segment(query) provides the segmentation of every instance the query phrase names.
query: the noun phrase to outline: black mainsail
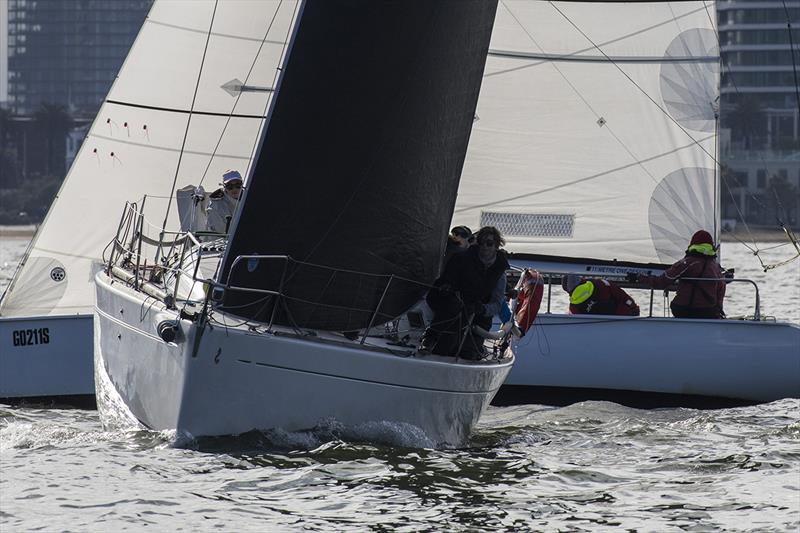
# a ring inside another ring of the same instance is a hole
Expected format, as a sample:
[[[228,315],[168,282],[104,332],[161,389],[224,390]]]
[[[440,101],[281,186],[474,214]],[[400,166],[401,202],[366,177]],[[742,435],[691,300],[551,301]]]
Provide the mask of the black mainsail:
[[[228,288],[220,306],[227,312],[250,319],[269,320],[296,327],[349,331],[384,322],[402,313],[418,300],[435,278],[452,214],[478,97],[497,1],[464,2],[459,0],[374,2],[369,0],[309,0],[304,3],[254,169],[220,271],[220,281],[231,286],[282,292],[280,298]],[[235,260],[240,255],[289,255],[289,262],[277,259]]]

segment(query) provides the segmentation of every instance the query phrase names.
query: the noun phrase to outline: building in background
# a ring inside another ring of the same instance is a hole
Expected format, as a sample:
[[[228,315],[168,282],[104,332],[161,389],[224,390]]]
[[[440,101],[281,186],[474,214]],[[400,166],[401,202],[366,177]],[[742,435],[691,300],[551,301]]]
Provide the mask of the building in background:
[[[7,10],[8,58],[8,107],[12,113],[19,115],[33,115],[44,104],[63,106],[75,120],[91,120],[108,91],[150,8],[152,0],[3,0]]]
[[[5,107],[8,99],[8,25],[7,21],[8,11],[8,5],[5,0],[0,3],[0,108]]]
[[[68,167],[116,76],[154,0],[0,0],[0,224],[33,223],[41,220],[67,172]]]
[[[797,84],[800,66],[800,0],[775,1],[719,0],[717,4],[719,36],[722,56],[721,111],[722,127],[729,130],[723,137],[722,162],[725,168],[723,192],[723,217],[744,218],[749,222],[774,225],[777,217],[796,228],[800,222],[800,91]]]

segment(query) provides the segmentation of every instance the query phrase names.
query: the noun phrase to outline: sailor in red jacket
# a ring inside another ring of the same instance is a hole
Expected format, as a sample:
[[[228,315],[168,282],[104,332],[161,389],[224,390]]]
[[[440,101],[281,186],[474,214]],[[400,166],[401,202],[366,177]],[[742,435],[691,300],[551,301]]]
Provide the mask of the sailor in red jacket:
[[[640,312],[639,308],[631,296],[618,286],[605,279],[582,279],[573,273],[564,278],[563,287],[570,295],[570,303],[569,310],[571,314],[594,314],[632,316],[639,316]]]
[[[707,231],[699,230],[693,236],[684,258],[674,264],[660,276],[630,276],[631,281],[639,281],[654,288],[663,289],[677,282],[677,292],[670,306],[674,316],[680,318],[724,318],[723,303],[726,285],[722,278],[722,270],[717,260],[717,256],[712,237]],[[713,278],[708,281],[694,281],[686,278]]]

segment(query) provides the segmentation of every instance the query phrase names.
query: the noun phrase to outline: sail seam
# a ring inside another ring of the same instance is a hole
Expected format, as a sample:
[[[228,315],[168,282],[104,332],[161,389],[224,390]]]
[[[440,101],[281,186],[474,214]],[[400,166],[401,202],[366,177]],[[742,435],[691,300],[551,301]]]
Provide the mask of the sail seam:
[[[638,166],[678,152],[692,147],[696,143],[691,143],[672,150],[634,161],[628,164],[623,165],[565,183],[543,189],[530,192],[486,203],[462,207],[454,212],[461,213],[476,209],[493,206],[504,202],[508,202],[542,194],[588,181],[601,178],[612,173]],[[702,142],[711,137],[709,137],[698,140]]]
[[[248,37],[240,35],[216,32],[208,32],[205,30],[192,28],[175,24],[148,19],[147,22],[157,25],[168,27],[184,31],[196,33],[204,35],[209,34],[216,37],[221,37],[252,42],[263,42],[268,44],[283,45],[283,42],[263,39],[263,40],[257,37]]]
[[[160,146],[139,142],[122,140],[120,139],[104,135],[91,134],[86,137],[88,138],[99,139],[132,146],[170,152],[179,152],[180,148],[174,148],[166,146]],[[249,161],[251,156],[247,155],[220,154],[215,152],[192,150],[184,150],[184,153],[193,155],[212,156],[216,155],[221,157],[233,159]],[[156,197],[153,195],[148,195],[148,197]]]
[[[590,56],[567,54],[555,54],[524,52],[501,50],[490,50],[488,55],[496,57],[503,57],[549,61],[582,62],[621,63],[716,63],[718,59],[712,56],[682,57],[644,57],[622,56]]]
[[[265,116],[261,115],[237,114],[207,111],[203,111],[154,106],[114,100],[106,100],[106,103],[136,108],[184,114],[190,114],[206,116],[210,116],[240,118],[257,119],[262,120],[266,118]]]

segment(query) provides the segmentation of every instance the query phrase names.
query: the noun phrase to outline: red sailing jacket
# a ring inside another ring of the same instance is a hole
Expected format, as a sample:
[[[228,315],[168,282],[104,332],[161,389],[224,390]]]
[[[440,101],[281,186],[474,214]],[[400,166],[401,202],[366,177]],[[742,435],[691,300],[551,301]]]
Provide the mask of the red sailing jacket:
[[[723,281],[689,281],[681,278],[722,278],[722,271],[715,257],[692,252],[688,252],[684,258],[674,264],[660,276],[640,276],[641,281],[657,289],[664,289],[677,281],[677,292],[671,304],[687,308],[702,309],[718,309],[721,314],[726,285]]]
[[[640,312],[639,308],[631,296],[618,286],[606,280],[600,279],[585,280],[593,283],[594,289],[589,299],[579,304],[570,304],[569,309],[571,314],[599,314],[608,315],[639,316]]]

